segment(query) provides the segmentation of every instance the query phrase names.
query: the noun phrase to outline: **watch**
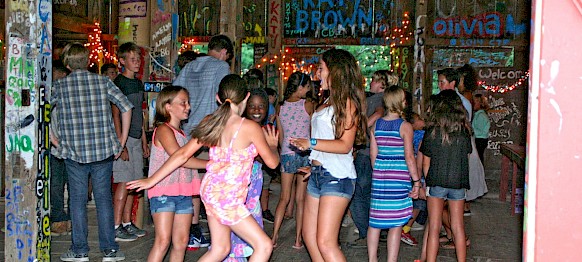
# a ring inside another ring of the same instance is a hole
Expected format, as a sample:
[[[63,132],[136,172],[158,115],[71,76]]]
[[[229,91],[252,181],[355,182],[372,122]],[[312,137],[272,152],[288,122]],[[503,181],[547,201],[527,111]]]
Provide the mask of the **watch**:
[[[309,149],[311,150],[315,149],[314,148],[317,144],[317,139],[313,138],[311,138],[310,141],[310,145]]]

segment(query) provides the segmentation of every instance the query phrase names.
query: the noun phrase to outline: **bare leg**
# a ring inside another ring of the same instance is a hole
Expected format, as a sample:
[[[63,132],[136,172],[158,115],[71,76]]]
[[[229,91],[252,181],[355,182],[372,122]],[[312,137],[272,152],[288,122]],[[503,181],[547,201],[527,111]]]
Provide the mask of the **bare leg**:
[[[129,194],[129,191],[127,197],[125,204],[123,212],[122,222],[125,223],[127,223],[132,222],[131,217],[133,207],[134,199],[137,196],[134,194]]]
[[[296,210],[296,235],[295,246],[299,248],[302,244],[302,237],[303,219],[302,219],[304,212],[304,206],[307,184],[307,182],[303,180],[303,176],[297,174],[296,179],[296,193],[295,197],[297,206],[295,210]]]
[[[189,238],[189,229],[191,222],[192,218],[192,214],[176,214],[174,217],[172,232],[172,246],[170,256],[170,261],[183,261]]]
[[[400,246],[401,238],[402,227],[396,227],[394,228],[390,228],[388,232],[387,246],[388,252],[388,262],[397,262],[398,260],[399,250]]]
[[[197,224],[199,224],[200,213],[201,205],[201,201],[199,196],[193,196],[192,200],[193,206],[193,211],[194,213],[192,217],[191,222],[192,225]]]
[[[466,261],[466,241],[464,223],[464,215],[463,217],[464,209],[464,200],[449,200],[449,209],[452,228],[455,246],[457,257],[457,261]]]
[[[293,217],[294,209],[296,203],[293,201],[289,201],[289,202],[286,207],[284,219],[288,219]],[[297,176],[294,174],[292,183],[290,184],[292,185],[291,190],[290,200],[296,199],[296,190],[295,181],[297,180]]]
[[[152,216],[155,227],[155,235],[154,244],[151,249],[148,258],[148,262],[157,262],[162,261],[167,251],[170,244],[173,224],[174,214],[173,212],[162,212],[158,213],[154,213]]]
[[[265,211],[269,209],[268,207],[269,197],[269,190],[267,189],[263,189],[261,194],[260,199],[262,210],[263,211]]]
[[[425,262],[427,259],[427,250],[428,236],[429,230],[427,227],[424,231],[423,238],[423,245],[422,245],[420,261],[423,262]]]
[[[318,227],[318,223],[319,205],[320,199],[312,196],[308,194],[305,194],[305,202],[303,218],[303,226],[304,224],[302,235],[308,251],[313,262],[323,262],[324,260],[319,250],[317,241]]]
[[[317,237],[317,245],[322,256],[327,261],[347,261],[338,244],[339,233],[341,226],[341,222],[344,214],[349,203],[350,199],[336,196],[321,196],[320,201],[318,218]]]
[[[272,238],[272,244],[275,245],[277,244],[278,236],[279,231],[282,224],[286,207],[290,201],[291,194],[291,190],[293,181],[294,174],[286,173],[281,173],[281,192],[279,200],[275,212],[275,217],[274,228]]]
[[[211,261],[221,261],[229,254],[231,247],[230,235],[231,231],[230,227],[221,224],[213,215],[207,214],[207,219],[211,234],[211,244],[212,248],[207,251],[198,261],[200,262]]]
[[[413,209],[412,215],[411,219],[407,222],[406,226],[412,227],[413,224],[418,216],[420,212],[420,209]]]
[[[235,225],[231,226],[231,229],[239,236],[253,247],[253,253],[250,258],[248,262],[261,261],[268,261],[271,255],[273,247],[268,236],[255,220],[252,216],[248,216],[240,222]]]
[[[444,205],[443,210],[442,219],[442,223],[445,230],[446,231],[447,239],[452,239],[453,237],[453,235],[451,229],[451,224],[449,210],[448,204],[449,206],[449,201],[447,200]]]
[[[428,235],[427,252],[427,261],[432,262],[436,261],[437,256],[439,247],[439,234],[442,222],[443,207],[444,205],[444,199],[433,197],[427,197],[429,216],[429,225],[428,229],[429,231]]]
[[[377,262],[378,260],[378,255],[379,239],[381,230],[376,228],[368,227],[367,236],[367,246],[368,250],[369,262]]]
[[[114,196],[114,222],[115,226],[120,225],[122,222],[122,218],[128,196],[128,191],[126,188],[126,184],[125,182],[121,182],[117,184],[116,190]]]

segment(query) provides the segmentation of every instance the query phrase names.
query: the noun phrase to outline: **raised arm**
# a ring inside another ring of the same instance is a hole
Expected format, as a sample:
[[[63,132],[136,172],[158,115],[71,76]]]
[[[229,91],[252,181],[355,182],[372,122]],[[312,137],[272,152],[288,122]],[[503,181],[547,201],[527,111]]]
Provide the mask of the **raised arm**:
[[[168,155],[172,155],[181,148],[177,141],[175,137],[172,129],[165,125],[160,125],[156,130],[156,135],[153,140],[154,146],[162,146]],[[190,157],[182,166],[187,168],[196,169],[201,169],[205,168],[207,161],[192,157]]]
[[[261,128],[257,123],[250,121],[245,121],[243,127],[244,133],[250,137],[264,163],[266,165],[270,168],[276,168],[279,163],[279,155],[277,147],[279,139],[279,135],[276,131],[274,127],[270,126],[266,126]],[[256,135],[262,133],[264,135]]]
[[[127,183],[127,189],[134,189],[138,191],[151,188],[160,181],[170,174],[177,168],[185,164],[192,156],[196,151],[201,148],[202,144],[199,144],[197,139],[191,139],[185,146],[180,148],[174,152],[171,156],[153,175],[146,179],[135,180]]]

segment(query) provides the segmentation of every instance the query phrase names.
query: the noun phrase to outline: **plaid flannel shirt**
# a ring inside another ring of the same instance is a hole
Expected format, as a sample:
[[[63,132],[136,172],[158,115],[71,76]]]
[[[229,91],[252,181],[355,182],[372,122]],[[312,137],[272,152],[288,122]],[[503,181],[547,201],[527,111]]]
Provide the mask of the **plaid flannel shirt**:
[[[81,163],[90,163],[103,160],[121,151],[122,147],[114,128],[111,109],[111,103],[115,104],[122,112],[128,112],[133,106],[117,86],[106,77],[95,74],[85,70],[76,70],[66,77],[55,82],[52,87],[50,101],[52,108],[51,114],[58,114],[58,120],[50,126],[57,129],[53,134],[58,134],[59,145],[54,148],[52,154],[59,158],[72,160]]]

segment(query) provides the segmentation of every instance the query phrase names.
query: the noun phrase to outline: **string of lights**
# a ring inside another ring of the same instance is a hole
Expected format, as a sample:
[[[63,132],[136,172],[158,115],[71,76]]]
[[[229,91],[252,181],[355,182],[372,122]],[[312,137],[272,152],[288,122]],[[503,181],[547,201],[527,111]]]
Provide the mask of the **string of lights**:
[[[96,63],[100,67],[105,63],[109,62],[117,64],[117,57],[113,54],[110,53],[103,47],[101,39],[102,32],[100,28],[100,24],[96,21],[94,29],[88,34],[88,42],[84,45],[90,50],[89,58],[91,62],[90,67],[94,66]]]
[[[490,85],[488,84],[484,81],[480,81],[479,80],[478,85],[482,87],[482,88],[491,92],[500,93],[505,93],[513,90],[521,86],[525,83],[526,83],[530,75],[529,71],[525,71],[527,72],[522,76],[515,82],[510,84],[502,85]]]

